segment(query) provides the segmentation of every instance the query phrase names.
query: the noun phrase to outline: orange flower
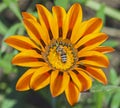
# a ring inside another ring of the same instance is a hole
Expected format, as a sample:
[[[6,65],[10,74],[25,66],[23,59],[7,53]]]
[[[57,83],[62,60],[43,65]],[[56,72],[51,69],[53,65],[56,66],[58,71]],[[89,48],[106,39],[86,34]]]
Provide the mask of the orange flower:
[[[109,62],[107,57],[103,54],[114,50],[110,47],[100,46],[108,37],[105,33],[101,33],[100,31],[102,27],[102,20],[99,18],[93,18],[89,20],[82,22],[82,10],[80,5],[76,3],[76,4],[72,5],[67,14],[62,7],[56,6],[52,7],[52,15],[43,5],[37,4],[37,8],[39,19],[37,19],[29,13],[24,12],[22,13],[23,17],[23,21],[29,37],[22,36],[16,35],[10,37],[5,40],[6,43],[15,48],[21,52],[13,58],[12,63],[19,66],[30,67],[21,77],[18,81],[16,85],[16,89],[20,91],[30,90],[28,89],[38,90],[50,84],[50,90],[53,97],[57,96],[65,92],[66,97],[71,106],[78,102],[80,92],[87,90],[91,88],[92,82],[91,76],[103,84],[107,84],[107,79],[102,69],[101,68],[108,66]]]

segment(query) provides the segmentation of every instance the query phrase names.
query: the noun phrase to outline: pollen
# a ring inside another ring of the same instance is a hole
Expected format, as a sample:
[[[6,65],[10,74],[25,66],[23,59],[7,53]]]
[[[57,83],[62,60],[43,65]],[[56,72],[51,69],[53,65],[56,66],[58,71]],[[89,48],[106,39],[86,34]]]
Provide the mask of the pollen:
[[[54,69],[56,69],[62,71],[66,71],[71,69],[75,66],[77,59],[77,52],[74,48],[72,44],[68,41],[64,40],[55,40],[53,41],[52,41],[50,45],[46,48],[47,52],[45,55],[46,55],[45,57],[50,66]]]

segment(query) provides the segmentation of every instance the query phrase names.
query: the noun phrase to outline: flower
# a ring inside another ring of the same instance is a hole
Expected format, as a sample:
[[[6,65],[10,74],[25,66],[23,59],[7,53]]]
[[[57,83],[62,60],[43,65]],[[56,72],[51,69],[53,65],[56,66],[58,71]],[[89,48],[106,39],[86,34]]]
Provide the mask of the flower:
[[[62,7],[57,6],[53,6],[51,14],[42,4],[36,4],[39,18],[38,19],[26,12],[22,12],[23,18],[23,22],[29,36],[28,37],[24,36],[16,35],[8,37],[5,41],[7,44],[15,48],[21,52],[16,55],[13,59],[12,63],[19,66],[29,67],[29,69],[21,76],[16,85],[16,89],[20,91],[30,90],[28,89],[38,90],[50,84],[50,90],[53,97],[57,96],[65,92],[66,97],[70,105],[73,105],[78,102],[79,96],[81,92],[90,89],[92,85],[92,77],[104,84],[107,84],[107,79],[102,69],[101,68],[107,67],[109,63],[108,58],[103,54],[113,51],[113,48],[106,46],[99,46],[109,37],[104,33],[100,32],[102,25],[102,20],[99,18],[92,18],[86,21],[82,21],[82,10],[80,5],[77,3],[71,6],[67,13]]]

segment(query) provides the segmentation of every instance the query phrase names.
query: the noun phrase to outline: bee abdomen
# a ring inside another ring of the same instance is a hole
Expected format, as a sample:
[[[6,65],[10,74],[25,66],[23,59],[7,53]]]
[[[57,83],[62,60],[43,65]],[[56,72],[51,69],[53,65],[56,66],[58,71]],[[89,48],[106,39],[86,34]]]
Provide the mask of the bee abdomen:
[[[61,59],[64,64],[67,60],[67,58],[66,54],[62,54],[64,55],[61,55]]]

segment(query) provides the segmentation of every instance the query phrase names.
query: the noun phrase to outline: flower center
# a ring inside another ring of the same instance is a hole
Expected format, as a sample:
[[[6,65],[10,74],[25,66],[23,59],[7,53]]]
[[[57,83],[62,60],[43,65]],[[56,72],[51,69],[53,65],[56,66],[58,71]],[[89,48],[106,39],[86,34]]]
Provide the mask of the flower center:
[[[77,59],[77,52],[74,48],[72,44],[71,44],[69,40],[65,40],[59,39],[57,40],[52,40],[49,46],[46,47],[46,52],[44,54],[45,56],[44,57],[46,61],[47,62],[48,62],[50,66],[54,69],[57,69],[61,71],[66,71],[73,68],[75,66]]]

